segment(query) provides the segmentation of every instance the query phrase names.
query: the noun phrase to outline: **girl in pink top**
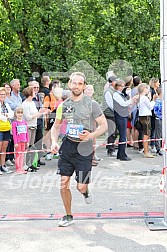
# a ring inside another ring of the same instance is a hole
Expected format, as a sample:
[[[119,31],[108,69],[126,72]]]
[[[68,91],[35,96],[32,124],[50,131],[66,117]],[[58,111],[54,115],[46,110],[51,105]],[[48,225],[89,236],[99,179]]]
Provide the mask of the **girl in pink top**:
[[[12,124],[12,130],[14,143],[15,151],[17,152],[15,155],[15,159],[16,173],[21,174],[25,174],[28,172],[23,169],[24,157],[24,153],[26,148],[28,148],[29,144],[28,126],[26,121],[24,120],[23,119],[23,108],[21,107],[17,107],[15,110],[15,114],[14,112],[15,119]]]

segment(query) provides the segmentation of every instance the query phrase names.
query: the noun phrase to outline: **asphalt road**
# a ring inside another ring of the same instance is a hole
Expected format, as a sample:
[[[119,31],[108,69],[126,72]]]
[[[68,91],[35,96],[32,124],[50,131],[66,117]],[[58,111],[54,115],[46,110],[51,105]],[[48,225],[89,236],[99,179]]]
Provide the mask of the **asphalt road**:
[[[106,155],[105,147],[99,147],[96,152],[101,159],[97,167],[93,167],[92,180],[90,187],[91,192],[93,196],[93,201],[90,205],[86,205],[82,196],[76,189],[76,183],[74,178],[71,179],[71,184],[73,212],[76,217],[73,225],[65,228],[58,227],[58,223],[57,216],[63,215],[64,211],[59,192],[59,187],[60,177],[56,174],[57,160],[47,161],[45,166],[41,166],[40,170],[35,173],[29,173],[25,175],[17,175],[13,173],[0,176],[1,189],[0,232],[0,251],[21,251],[50,252],[55,251],[62,252],[67,251],[82,252],[105,252],[109,251],[120,252],[152,252],[162,252],[167,251],[167,231],[151,231],[146,224],[144,217],[146,213],[157,213],[157,217],[152,220],[163,222],[163,216],[164,206],[164,197],[159,188],[159,183],[163,166],[163,157],[158,156],[153,159],[146,159],[135,150],[128,148],[127,152],[132,161],[119,161]],[[102,217],[108,215],[108,219]],[[19,216],[22,218],[18,221]]]

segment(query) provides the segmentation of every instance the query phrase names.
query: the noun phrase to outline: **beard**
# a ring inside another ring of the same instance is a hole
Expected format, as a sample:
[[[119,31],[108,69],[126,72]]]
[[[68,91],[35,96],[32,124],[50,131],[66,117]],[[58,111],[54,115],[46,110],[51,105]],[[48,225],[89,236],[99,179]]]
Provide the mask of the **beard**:
[[[71,91],[74,96],[79,96],[84,92],[81,90],[77,90],[74,89],[72,90]]]

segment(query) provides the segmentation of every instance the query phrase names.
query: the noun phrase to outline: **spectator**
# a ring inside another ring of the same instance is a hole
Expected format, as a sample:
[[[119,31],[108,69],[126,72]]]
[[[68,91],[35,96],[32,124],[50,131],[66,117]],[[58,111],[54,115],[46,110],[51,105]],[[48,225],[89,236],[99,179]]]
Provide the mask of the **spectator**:
[[[105,116],[107,120],[108,128],[108,132],[107,145],[106,147],[107,151],[107,155],[111,157],[116,156],[115,150],[115,146],[114,144],[116,136],[115,137],[116,130],[115,119],[114,115],[113,102],[113,95],[115,91],[116,76],[110,76],[108,80],[108,87],[106,87],[103,94],[102,109]]]
[[[152,101],[155,94],[158,95],[157,92],[158,87],[159,89],[160,82],[159,84],[159,79],[154,77],[152,77],[149,82],[150,89],[151,95],[151,101]],[[152,109],[151,120],[151,132],[150,137],[151,139],[155,139],[155,118],[154,109]],[[150,144],[151,148],[151,152],[154,153],[156,153],[155,142],[156,141],[151,141]]]
[[[34,87],[28,87],[23,90],[23,94],[24,94],[26,98],[24,102],[22,104],[24,117],[27,122],[28,126],[28,131],[30,142],[30,147],[34,145],[35,138],[36,134],[37,124],[37,118],[38,118],[44,114],[46,114],[50,111],[48,109],[44,108],[42,108],[38,111],[34,102],[33,99],[35,96],[35,92],[33,88]],[[32,164],[30,168],[34,168],[32,166]]]
[[[67,121],[68,120],[64,119],[63,118],[62,123],[60,127],[59,137],[62,141],[65,135],[66,135]],[[62,95],[62,100],[64,101],[70,97],[71,95],[71,91],[69,90],[63,90]]]
[[[55,88],[58,88],[56,87],[60,88],[61,86],[60,81],[57,79],[53,79],[52,82],[53,83]]]
[[[8,145],[8,143],[11,137],[10,131],[11,127],[9,120],[13,118],[14,114],[10,107],[8,103],[5,102],[6,93],[4,87],[1,87],[0,90],[0,125],[1,123],[0,138],[0,175],[4,174],[1,172],[7,173],[11,173],[11,172],[5,164],[6,153],[5,155],[5,153]],[[4,127],[4,129],[1,128]],[[2,154],[3,152],[4,154]]]
[[[154,94],[152,102],[151,100],[151,96],[150,89],[149,85],[143,83],[138,86],[139,97],[139,106],[138,104],[139,110],[139,118],[142,125],[143,131],[143,140],[145,140],[145,142],[143,142],[144,150],[144,157],[147,158],[154,158],[154,156],[149,153],[148,148],[148,140],[150,135],[151,117],[151,112],[154,107],[155,103],[155,99],[157,98],[157,95]]]
[[[16,107],[21,106],[22,102],[22,100],[20,92],[20,83],[19,79],[13,79],[10,83],[10,85],[12,89],[11,94],[9,99],[9,92],[8,95],[7,102],[12,110],[14,112],[16,108]],[[14,150],[14,146],[13,137],[12,135],[10,142],[10,147],[9,145],[10,151],[11,152],[15,151]],[[14,161],[14,155],[12,152],[9,157],[9,158],[11,162],[8,162],[8,164]]]
[[[8,100],[8,103],[13,111],[17,108],[15,107],[21,106],[22,102],[22,99],[20,95],[20,83],[19,79],[14,79],[10,82],[11,88],[12,86],[11,99]]]
[[[126,144],[126,133],[128,114],[129,116],[131,106],[137,101],[137,96],[135,96],[131,99],[128,100],[122,92],[125,86],[125,82],[122,80],[117,80],[115,85],[115,89],[116,91],[113,95],[113,103],[115,120],[117,128],[119,132],[119,142],[117,155],[117,159],[119,159],[122,161],[129,161],[131,160],[127,155],[125,152]]]
[[[127,96],[129,100],[131,97],[131,88],[133,84],[133,78],[132,76],[128,76],[126,77],[125,78],[125,87],[122,92],[123,92],[126,98]],[[132,127],[131,122],[132,118],[132,114],[133,113],[129,114],[127,124],[127,128],[126,132],[127,140],[128,142],[133,141],[132,132]],[[127,147],[133,147],[133,145],[129,143],[127,143]]]
[[[43,76],[41,80],[42,87],[41,85],[40,92],[43,93],[44,93],[44,97],[49,95],[50,91],[49,89],[49,85],[51,82],[50,77],[48,76]]]
[[[159,88],[157,90],[158,97],[155,102],[154,108],[155,120],[155,138],[158,139],[162,138],[162,90],[163,89]],[[155,145],[157,153],[157,154],[162,155],[163,155],[163,153],[161,149],[162,141],[157,140],[155,141]]]
[[[139,149],[139,153],[143,153],[143,144],[140,140],[143,140],[143,133],[142,131],[138,131],[135,127],[134,125],[137,111],[137,106],[134,106],[134,108],[132,112],[132,119],[131,123],[132,127],[132,135],[133,141],[135,141],[139,140],[139,142],[140,143],[135,143],[134,142],[133,147],[135,150]],[[142,83],[141,78],[139,76],[135,76],[133,79],[133,83],[134,87],[132,88],[131,95],[132,98],[136,95],[138,94],[138,85]]]
[[[50,93],[49,94],[49,95],[44,98],[44,107],[50,109],[50,114],[46,115],[45,118],[45,132],[43,140],[43,142],[47,149],[50,149],[51,143],[51,134],[50,130],[54,122],[55,116],[55,112],[56,102],[57,100],[53,93],[53,92],[57,85],[57,83],[55,83],[52,81],[49,86]],[[47,154],[45,157],[46,160],[51,160],[52,158],[52,154],[48,153]],[[53,117],[52,120],[50,120],[51,115]]]
[[[26,148],[28,148],[29,144],[28,127],[27,123],[24,119],[23,121],[23,108],[21,107],[17,107],[15,110],[14,117],[15,115],[15,119],[12,123],[12,130],[14,142],[15,151],[16,151],[15,157],[15,161],[16,173],[21,174],[25,174],[28,172],[23,169],[24,161],[24,153]]]
[[[14,152],[13,136],[11,133],[11,137],[8,143],[8,146],[6,152],[10,152],[10,154],[6,154],[6,165],[9,166],[13,166],[14,164],[14,154],[11,152]],[[8,103],[12,102],[11,91],[12,90],[10,84],[8,83],[4,83],[4,85],[3,85],[5,89],[6,95],[5,102]]]
[[[84,95],[85,94],[91,98],[92,99],[93,99],[94,89],[93,85],[86,85],[86,87],[84,91]],[[97,166],[98,164],[97,160],[98,161],[100,161],[100,158],[95,154],[95,150],[96,140],[94,137],[93,142],[93,147],[94,145],[93,150],[94,148],[93,153],[92,166]],[[94,129],[96,129],[96,123],[95,121]]]
[[[37,118],[37,127],[35,136],[35,140],[34,143],[37,150],[42,150],[43,133],[44,131],[44,122],[43,115],[41,115],[41,116]],[[35,102],[36,107],[38,111],[43,107],[42,100],[42,99],[39,93],[39,83],[36,81],[31,81],[27,84],[31,87],[33,87],[35,94],[35,95],[32,100]],[[45,162],[43,162],[40,160],[43,155],[43,152],[38,152],[38,167],[42,166],[40,165],[45,165]]]
[[[53,90],[54,97],[56,98],[55,109],[58,109],[56,108],[60,105],[59,104],[63,102],[62,95],[63,89],[59,87],[55,87]]]

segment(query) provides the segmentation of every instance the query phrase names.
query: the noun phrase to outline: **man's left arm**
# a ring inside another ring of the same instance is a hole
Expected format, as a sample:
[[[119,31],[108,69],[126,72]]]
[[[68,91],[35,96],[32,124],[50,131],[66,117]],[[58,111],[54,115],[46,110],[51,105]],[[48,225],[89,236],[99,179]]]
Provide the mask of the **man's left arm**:
[[[104,115],[105,114],[101,114],[98,118],[95,119],[98,125],[98,126],[95,130],[94,132],[90,133],[91,135],[92,133],[92,138],[95,138],[103,134],[107,131],[108,127],[107,121]]]
[[[96,102],[94,101],[92,105],[92,110],[93,118],[94,116],[96,123],[97,121],[98,127],[92,132],[90,132],[86,130],[83,130],[83,134],[79,134],[80,139],[83,140],[87,140],[95,138],[101,135],[107,131],[108,127],[107,121],[104,115],[101,110],[100,105]]]

